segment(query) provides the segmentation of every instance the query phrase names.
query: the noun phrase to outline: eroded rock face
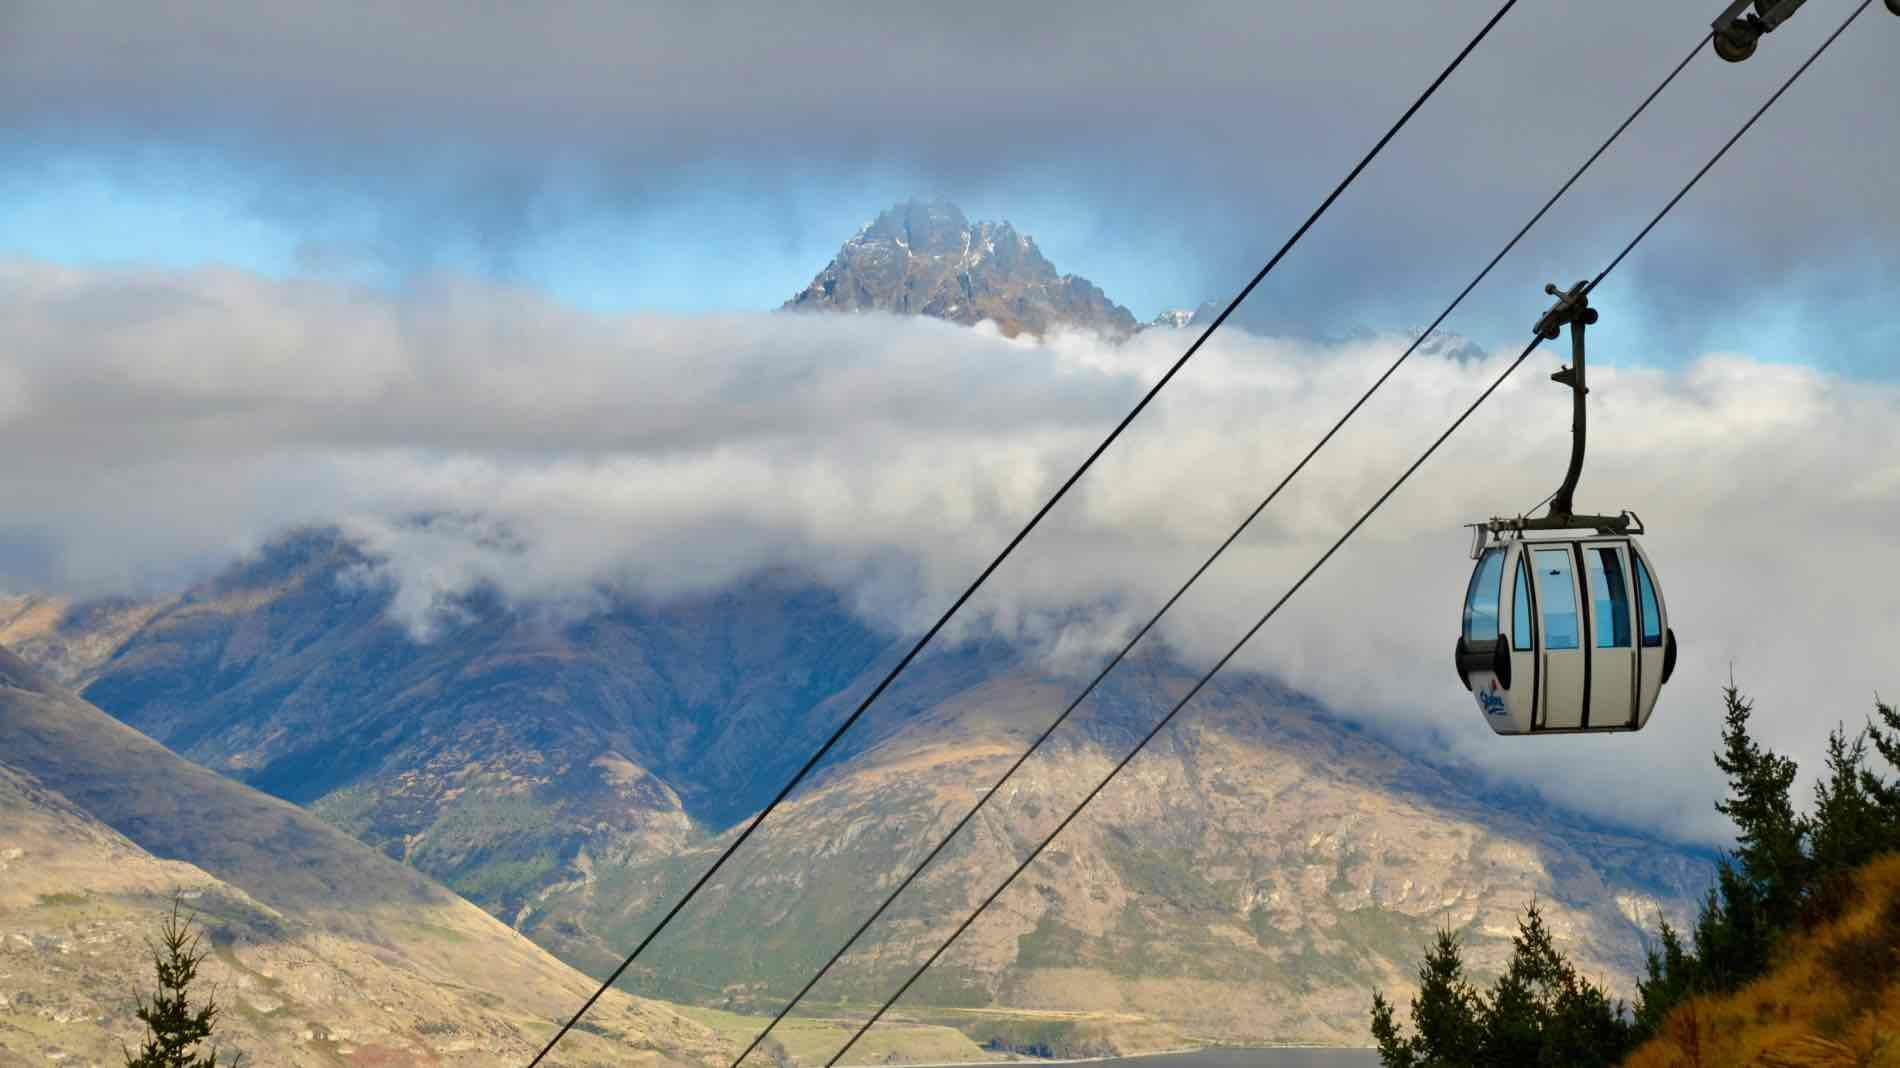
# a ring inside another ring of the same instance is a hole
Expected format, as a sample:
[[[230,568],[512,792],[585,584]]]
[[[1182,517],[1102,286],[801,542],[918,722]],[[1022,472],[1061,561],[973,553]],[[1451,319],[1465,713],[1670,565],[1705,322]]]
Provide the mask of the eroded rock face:
[[[1059,327],[1089,330],[1120,339],[1139,329],[1133,315],[1085,278],[1059,273],[1029,236],[1018,232],[1007,222],[970,222],[954,204],[914,201],[889,208],[852,238],[807,288],[784,305],[794,310],[879,311],[903,315],[923,315],[968,325],[990,319],[1008,336],[1024,332],[1043,335]]]

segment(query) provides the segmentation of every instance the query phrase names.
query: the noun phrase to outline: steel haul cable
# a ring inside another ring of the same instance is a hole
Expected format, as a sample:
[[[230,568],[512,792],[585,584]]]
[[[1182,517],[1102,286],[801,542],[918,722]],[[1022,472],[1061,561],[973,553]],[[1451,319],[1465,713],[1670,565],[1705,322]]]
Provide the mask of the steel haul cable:
[[[821,745],[700,876],[529,1063],[527,1068],[536,1068],[681,911],[693,899],[779,805],[810,774],[837,743],[1006,560],[1253,291],[1266,278],[1520,0],[1507,0],[1337,185],[1260,270],[1020,530]]]
[[[1241,637],[1036,846],[1022,862],[974,909],[826,1063],[826,1068],[834,1068],[842,1058],[1028,867],[1083,810],[1265,626],[1277,613],[1404,484],[1431,457],[1541,344],[1542,337],[1535,337],[1505,369]],[[1855,10],[1780,86],[1608,264],[1580,290],[1586,297],[1625,259],[1874,1],[1862,0]]]
[[[761,1044],[984,807],[1163,618],[1245,532],[1290,483],[1500,263],[1703,50],[1709,38],[1706,33],[1697,38],[1694,47],[1589,156],[1448,305],[1282,479],[1262,501],[1125,644],[996,781],[890,893],[731,1064],[736,1067]]]

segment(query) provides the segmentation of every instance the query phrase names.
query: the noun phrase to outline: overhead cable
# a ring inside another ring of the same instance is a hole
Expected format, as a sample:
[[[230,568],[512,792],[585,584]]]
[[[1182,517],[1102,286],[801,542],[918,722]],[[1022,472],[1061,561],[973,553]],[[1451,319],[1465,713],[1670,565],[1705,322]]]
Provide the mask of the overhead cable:
[[[1064,709],[924,857],[782,1009],[731,1064],[736,1068],[791,1012],[1015,774],[1243,534],[1294,479],[1495,268],[1703,50],[1709,36],[1705,32],[1688,53],[1513,236],[1321,438],[1304,455],[1253,510],[1124,645]]]
[[[1468,419],[1541,344],[1543,337],[1537,335],[1505,369],[1241,637],[1088,793],[988,896],[984,899],[826,1063],[826,1068],[832,1068],[1028,867],[1086,807],[1252,639],[1305,584],[1351,538]],[[1863,0],[1852,13],[1628,243],[1597,276],[1579,290],[1585,296],[1601,284],[1756,123],[1873,2]]]
[[[1222,311],[960,595],[756,815],[583,1004],[529,1063],[528,1068],[536,1067],[753,834],[762,823],[815,768],[859,719],[973,596],[1217,330],[1274,269],[1514,7],[1519,0],[1507,0],[1439,74]]]

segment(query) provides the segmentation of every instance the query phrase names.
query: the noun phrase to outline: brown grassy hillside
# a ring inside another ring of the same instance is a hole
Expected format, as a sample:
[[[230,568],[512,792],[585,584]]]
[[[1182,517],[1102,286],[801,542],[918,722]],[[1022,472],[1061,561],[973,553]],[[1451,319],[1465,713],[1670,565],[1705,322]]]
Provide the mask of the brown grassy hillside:
[[[465,901],[293,807],[190,764],[66,691],[0,647],[0,1064],[109,1064],[137,1031],[131,997],[152,979],[145,943],[176,891],[216,947],[204,981],[229,1009],[219,1029],[256,1063],[293,1066],[522,1064],[594,984]],[[729,1045],[707,1028],[656,1004],[614,992],[560,1051],[558,1064],[723,1064]]]
[[[1834,921],[1790,937],[1780,964],[1768,975],[1729,995],[1697,997],[1677,1007],[1654,1039],[1642,1047],[1626,1062],[1626,1068],[1698,1068],[1702,1066],[1755,1066],[1769,1068],[1900,1068],[1900,853],[1876,862],[1858,873],[1855,903]]]

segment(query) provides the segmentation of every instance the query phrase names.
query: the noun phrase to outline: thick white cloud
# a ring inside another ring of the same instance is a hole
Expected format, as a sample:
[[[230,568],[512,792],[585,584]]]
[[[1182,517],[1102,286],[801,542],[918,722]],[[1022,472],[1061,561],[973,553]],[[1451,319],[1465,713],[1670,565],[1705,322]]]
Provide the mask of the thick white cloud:
[[[455,594],[481,583],[548,610],[584,614],[610,590],[660,597],[718,586],[763,567],[795,568],[845,591],[867,615],[916,628],[939,612],[1179,352],[1183,334],[1151,331],[1118,348],[1081,335],[1019,340],[924,320],[772,314],[696,317],[589,317],[514,291],[448,281],[400,296],[220,273],[90,273],[19,261],[0,266],[0,581],[96,592],[180,579],[301,522],[341,522],[388,562],[371,580],[395,584],[397,612],[423,637]],[[1718,687],[1730,673],[1760,700],[1760,733],[1812,769],[1829,726],[1865,715],[1877,688],[1900,689],[1891,652],[1900,638],[1892,532],[1900,521],[1900,390],[1729,354],[1708,354],[1675,372],[1606,364],[1593,373],[1592,450],[1578,503],[1641,512],[1685,653],[1649,731],[1606,739],[1493,739],[1453,677],[1449,655],[1468,566],[1464,522],[1532,507],[1560,478],[1568,440],[1568,395],[1544,380],[1557,355],[1537,355],[1268,627],[1243,662],[1275,672],[1353,717],[1616,822],[1713,840]],[[964,626],[1040,639],[1066,663],[1086,666],[1162,600],[1403,346],[1397,335],[1326,348],[1230,332],[1208,347],[978,598]],[[1504,365],[1513,352],[1465,362],[1421,356],[1401,373],[1172,616],[1164,636],[1198,659],[1225,649]]]

